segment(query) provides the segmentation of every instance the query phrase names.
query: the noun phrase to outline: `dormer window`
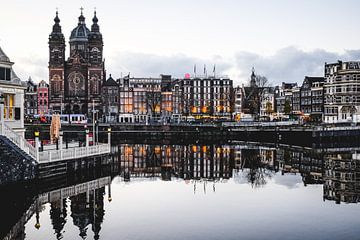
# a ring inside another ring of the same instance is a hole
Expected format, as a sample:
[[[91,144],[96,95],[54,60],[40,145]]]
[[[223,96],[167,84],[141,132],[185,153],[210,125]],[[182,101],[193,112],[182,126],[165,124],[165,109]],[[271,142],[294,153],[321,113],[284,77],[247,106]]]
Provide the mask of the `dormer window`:
[[[5,80],[10,81],[11,79],[11,69],[9,68],[0,67],[0,80]]]

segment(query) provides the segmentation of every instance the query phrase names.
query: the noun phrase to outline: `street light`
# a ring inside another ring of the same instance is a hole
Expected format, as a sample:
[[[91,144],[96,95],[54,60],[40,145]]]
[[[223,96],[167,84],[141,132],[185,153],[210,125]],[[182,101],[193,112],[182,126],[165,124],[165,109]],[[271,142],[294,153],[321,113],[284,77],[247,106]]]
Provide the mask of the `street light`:
[[[35,138],[40,136],[40,133],[37,129],[34,133]]]
[[[36,160],[39,160],[39,144],[40,146],[39,141],[40,132],[37,130],[36,129],[34,133],[35,139],[35,144],[36,156]]]
[[[5,119],[4,112],[4,97],[2,93],[0,91],[0,115],[1,125],[1,129],[0,134],[3,134],[4,128],[4,126],[5,122],[4,124]]]

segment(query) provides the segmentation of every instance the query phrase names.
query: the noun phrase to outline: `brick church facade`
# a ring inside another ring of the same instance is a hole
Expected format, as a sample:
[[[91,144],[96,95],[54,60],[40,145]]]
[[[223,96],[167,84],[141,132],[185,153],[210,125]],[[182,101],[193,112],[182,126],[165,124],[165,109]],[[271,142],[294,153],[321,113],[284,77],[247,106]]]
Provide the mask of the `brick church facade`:
[[[57,11],[54,21],[53,29],[49,37],[49,111],[52,113],[56,112],[70,114],[90,114],[94,103],[96,110],[101,110],[101,88],[105,78],[105,70],[103,56],[103,42],[98,23],[98,19],[95,11],[90,31],[85,24],[85,18],[81,10],[81,14],[78,19],[78,24],[71,32],[69,41],[70,49],[70,55],[65,61],[65,39],[61,29],[59,16]]]

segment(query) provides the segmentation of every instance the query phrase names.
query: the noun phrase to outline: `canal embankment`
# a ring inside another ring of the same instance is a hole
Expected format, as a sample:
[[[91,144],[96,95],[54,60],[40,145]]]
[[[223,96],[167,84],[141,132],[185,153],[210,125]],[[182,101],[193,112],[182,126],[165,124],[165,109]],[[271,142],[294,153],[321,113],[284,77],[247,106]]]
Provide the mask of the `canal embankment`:
[[[154,125],[126,124],[118,124],[101,124],[93,131],[91,124],[87,126],[91,133],[95,131],[95,139],[105,139],[109,128],[111,128],[112,141],[116,142],[125,140],[140,139],[147,141],[166,140],[171,141],[185,142],[197,140],[202,141],[231,141],[233,140],[272,143],[287,144],[314,147],[335,147],[339,144],[344,146],[349,143],[352,144],[360,144],[360,126],[327,127],[319,125],[315,126],[291,125],[255,125],[247,124],[239,126],[235,125],[195,124]],[[74,139],[78,141],[84,141],[85,137],[85,130],[84,126],[63,126],[64,136],[64,141],[70,141]],[[33,129],[39,129],[41,133],[41,139],[48,139],[49,133],[49,126],[45,125],[27,125],[26,138],[33,138]]]

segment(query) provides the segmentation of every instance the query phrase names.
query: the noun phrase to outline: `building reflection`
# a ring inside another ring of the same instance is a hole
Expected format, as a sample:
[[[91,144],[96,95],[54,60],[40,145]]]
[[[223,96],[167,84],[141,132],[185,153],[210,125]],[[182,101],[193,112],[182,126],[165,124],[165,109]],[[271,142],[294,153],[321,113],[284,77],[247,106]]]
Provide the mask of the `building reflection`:
[[[105,192],[107,192],[108,201],[112,201],[111,192],[111,185],[112,177],[120,175],[124,182],[157,180],[170,181],[182,179],[186,184],[192,184],[195,193],[202,192],[206,194],[209,189],[216,191],[217,186],[230,180],[240,184],[248,184],[255,189],[267,185],[275,176],[280,177],[284,175],[299,175],[304,186],[315,184],[323,185],[323,201],[332,201],[338,204],[343,203],[358,203],[360,199],[360,154],[356,153],[355,149],[309,149],[293,147],[279,147],[237,143],[219,145],[201,144],[177,145],[121,144],[112,148],[113,153],[108,162],[110,166],[104,166],[112,171],[106,177],[94,176],[82,182],[82,178],[77,178],[77,183],[72,181],[69,185],[64,185],[60,188],[52,187],[57,184],[52,183],[51,188],[40,186],[40,194],[27,197],[27,202],[22,204],[24,208],[13,210],[14,219],[0,227],[0,239],[25,239],[25,225],[31,218],[35,220],[34,228],[41,229],[42,220],[39,215],[46,209],[44,205],[49,205],[49,214],[54,234],[58,240],[64,238],[65,227],[70,224],[78,227],[78,235],[83,239],[100,239],[101,229],[105,214],[104,203]],[[12,207],[12,202],[3,200],[1,207],[6,208]],[[14,196],[13,199],[26,199],[23,196],[19,197]],[[21,202],[15,205],[20,206]],[[101,175],[105,172],[100,171]]]
[[[230,146],[202,145],[188,145],[184,146],[176,145],[158,145],[136,144],[123,144],[119,146],[118,156],[120,168],[125,180],[129,181],[130,178],[143,177],[160,177],[162,180],[169,181],[174,177],[186,180],[207,180],[212,181],[220,179],[228,179],[232,177],[232,162],[234,151]]]
[[[281,175],[300,175],[304,186],[315,184],[324,184],[324,200],[329,200],[337,202],[354,203],[359,201],[360,191],[360,159],[359,154],[354,154],[348,149],[311,149],[296,147],[280,147],[243,144],[207,145],[196,144],[186,145],[160,145],[138,144],[120,144],[116,150],[114,159],[118,160],[117,166],[113,169],[117,169],[126,181],[142,178],[159,178],[166,181],[179,178],[188,181],[192,181],[195,185],[197,181],[209,181],[218,182],[233,178],[237,182],[245,182],[255,188],[265,186],[278,171]]]
[[[46,203],[50,205],[50,218],[56,239],[63,239],[64,227],[69,222],[70,216],[72,219],[72,224],[78,227],[79,231],[79,235],[82,239],[86,239],[89,234],[88,231],[92,231],[94,239],[99,239],[100,235],[101,225],[103,221],[105,212],[104,209],[104,203],[105,187],[108,186],[108,200],[111,201],[111,176],[69,186],[43,193],[39,194],[27,210],[25,210],[21,217],[4,238],[4,240],[17,239],[25,239],[25,225],[31,218],[35,218],[35,223],[34,228],[39,229],[41,228],[41,222],[40,213],[44,211]]]
[[[356,153],[351,154],[349,153],[334,153],[329,155],[325,160],[325,168],[324,177],[325,181],[324,186],[324,199],[330,200],[334,201],[339,204],[340,202],[351,203],[358,203],[360,200],[360,154]]]

